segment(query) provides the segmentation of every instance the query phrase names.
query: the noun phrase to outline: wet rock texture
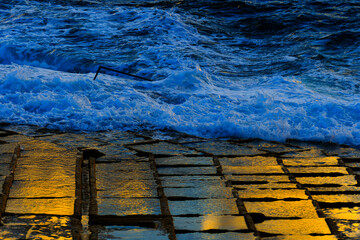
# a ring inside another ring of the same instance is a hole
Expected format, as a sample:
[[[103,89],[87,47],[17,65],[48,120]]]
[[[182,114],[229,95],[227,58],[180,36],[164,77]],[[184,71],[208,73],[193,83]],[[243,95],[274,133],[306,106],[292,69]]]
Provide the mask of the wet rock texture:
[[[125,132],[77,133],[60,133],[34,127],[13,127],[9,126],[0,131],[0,182],[2,189],[0,200],[1,221],[0,239],[219,239],[253,239],[282,240],[301,239],[317,240],[338,239],[360,239],[360,196],[359,191],[360,151],[350,147],[331,144],[290,141],[286,143],[269,142],[261,140],[209,140],[173,133],[167,135],[167,140],[156,140],[150,132],[139,134]]]

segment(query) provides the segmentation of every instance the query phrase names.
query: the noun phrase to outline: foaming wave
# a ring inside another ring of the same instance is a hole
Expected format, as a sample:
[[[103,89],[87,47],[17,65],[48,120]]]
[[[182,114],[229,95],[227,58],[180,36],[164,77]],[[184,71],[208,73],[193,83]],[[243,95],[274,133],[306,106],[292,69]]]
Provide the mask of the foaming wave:
[[[62,53],[55,51],[57,50],[48,51],[41,49],[36,50],[26,46],[6,45],[0,45],[0,64],[11,64],[13,63],[21,65],[27,65],[55,70],[70,72],[84,73],[91,72],[95,71],[96,65],[94,61],[89,59],[80,59],[72,58]]]
[[[263,139],[284,141],[288,138],[328,141],[356,145],[360,145],[360,105],[358,99],[348,101],[319,94],[308,89],[300,82],[295,79],[288,79],[281,77],[263,79],[260,84],[245,88],[235,82],[226,87],[214,83],[207,73],[199,68],[186,72],[179,72],[162,81],[152,82],[137,82],[109,76],[101,74],[96,81],[92,80],[93,74],[74,74],[26,66],[12,65],[0,65],[0,120],[16,124],[32,124],[62,130],[76,130],[93,131],[114,129],[127,130],[160,129],[173,129],[195,135],[212,138],[219,137],[258,137]]]

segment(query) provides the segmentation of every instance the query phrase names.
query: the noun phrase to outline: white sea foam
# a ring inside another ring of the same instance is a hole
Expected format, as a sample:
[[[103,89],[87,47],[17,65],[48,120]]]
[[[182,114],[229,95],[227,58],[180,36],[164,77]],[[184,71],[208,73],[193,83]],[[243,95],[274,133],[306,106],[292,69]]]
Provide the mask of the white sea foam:
[[[180,72],[161,81],[153,82],[138,82],[100,74],[96,81],[92,80],[93,74],[76,74],[18,65],[0,65],[0,111],[1,121],[19,124],[32,124],[65,130],[72,129],[93,131],[111,129],[136,130],[146,128],[153,129],[170,128],[196,135],[208,137],[257,137],[274,140],[283,140],[290,138],[330,141],[353,144],[360,144],[360,106],[359,101],[347,101],[321,95],[306,88],[301,82],[280,77],[264,80],[263,85],[250,88],[243,88],[235,83],[227,89],[214,85],[199,68],[188,72]]]

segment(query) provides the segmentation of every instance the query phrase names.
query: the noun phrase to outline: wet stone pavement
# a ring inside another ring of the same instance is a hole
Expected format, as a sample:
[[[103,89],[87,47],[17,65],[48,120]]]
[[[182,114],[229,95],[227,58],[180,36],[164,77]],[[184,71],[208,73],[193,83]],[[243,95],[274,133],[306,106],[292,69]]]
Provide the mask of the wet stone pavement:
[[[159,135],[150,132],[139,134],[128,132],[63,133],[26,126],[3,126],[0,132],[0,182],[2,189],[0,200],[0,239],[185,239],[226,239],[303,240],[360,239],[360,151],[351,147],[326,143],[312,143],[290,140],[285,143],[271,142],[256,139],[246,140],[210,140],[174,133],[160,135],[163,140],[158,140]]]

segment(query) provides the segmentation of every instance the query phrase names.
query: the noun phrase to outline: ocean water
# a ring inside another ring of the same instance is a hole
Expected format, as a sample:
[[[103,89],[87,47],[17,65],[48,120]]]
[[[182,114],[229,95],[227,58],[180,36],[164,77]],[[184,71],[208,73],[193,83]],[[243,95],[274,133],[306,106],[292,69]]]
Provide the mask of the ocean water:
[[[0,0],[0,122],[15,124],[33,124],[54,129],[92,131],[116,129],[127,130],[170,129],[204,137],[245,138],[252,137],[283,141],[289,138],[326,141],[360,146],[360,2],[353,0],[230,0],[212,1],[198,0],[190,1],[152,0],[148,1],[100,0]],[[153,82],[143,81],[103,71],[93,80],[96,70],[101,65],[148,78]]]

